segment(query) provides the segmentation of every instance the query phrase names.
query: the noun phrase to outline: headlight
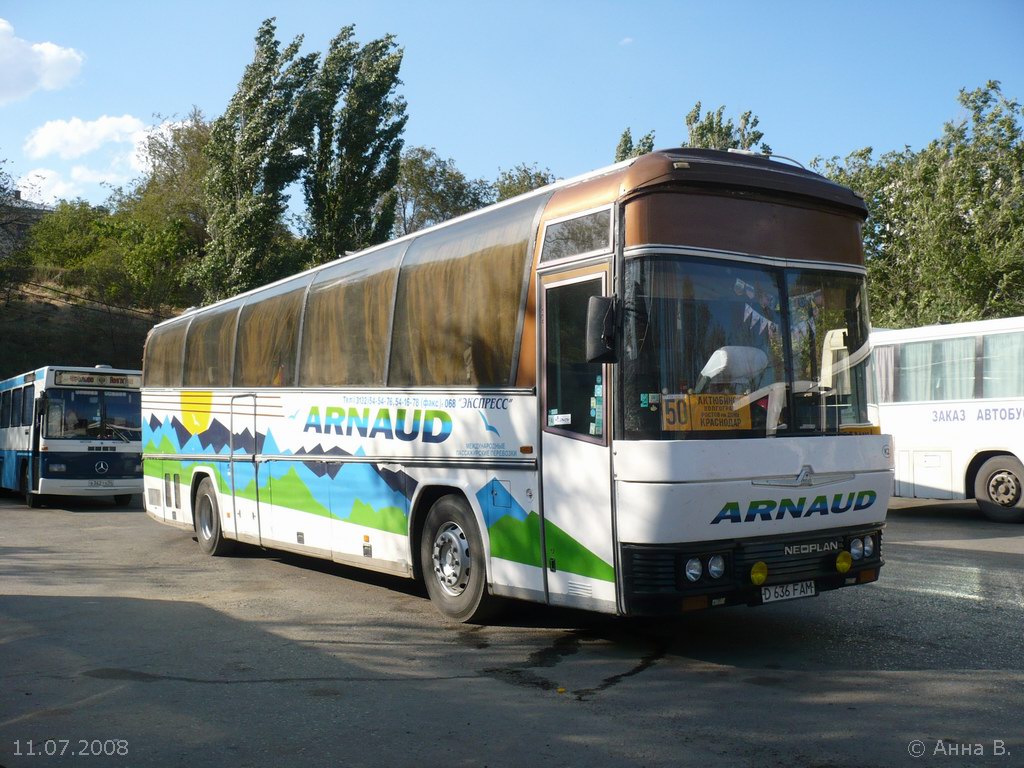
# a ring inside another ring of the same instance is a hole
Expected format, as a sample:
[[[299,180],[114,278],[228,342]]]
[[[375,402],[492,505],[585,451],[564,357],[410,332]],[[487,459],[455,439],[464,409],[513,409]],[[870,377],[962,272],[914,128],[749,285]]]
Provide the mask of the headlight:
[[[725,572],[725,560],[723,556],[719,555],[715,555],[710,558],[708,562],[708,573],[712,579],[718,579],[722,577]]]
[[[686,562],[685,569],[686,576],[689,581],[694,582],[698,581],[701,577],[703,570],[702,564],[699,558],[691,558]]]
[[[863,554],[864,558],[870,558],[874,555],[875,549],[875,544],[872,536],[866,536],[863,541]]]
[[[856,538],[850,542],[849,550],[851,555],[854,560],[861,560],[864,554],[864,545],[862,539]]]
[[[49,470],[52,472],[66,472],[66,464],[59,463],[49,464]]]

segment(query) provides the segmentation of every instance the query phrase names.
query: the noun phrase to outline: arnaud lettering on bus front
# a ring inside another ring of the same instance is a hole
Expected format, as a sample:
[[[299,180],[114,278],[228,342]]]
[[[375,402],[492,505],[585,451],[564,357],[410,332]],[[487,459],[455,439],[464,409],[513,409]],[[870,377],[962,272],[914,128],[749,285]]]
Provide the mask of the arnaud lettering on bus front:
[[[817,496],[809,501],[809,497],[792,498],[757,500],[749,502],[744,510],[740,502],[734,501],[727,502],[711,522],[712,525],[724,522],[737,523],[749,523],[757,521],[777,521],[789,517],[799,519],[817,515],[842,514],[849,511],[860,511],[871,507],[877,499],[877,493],[871,489],[861,491]]]
[[[661,398],[661,418],[663,431],[690,431],[745,430],[751,428],[750,406],[735,407],[738,396],[730,394],[682,394],[680,395],[666,395]]]

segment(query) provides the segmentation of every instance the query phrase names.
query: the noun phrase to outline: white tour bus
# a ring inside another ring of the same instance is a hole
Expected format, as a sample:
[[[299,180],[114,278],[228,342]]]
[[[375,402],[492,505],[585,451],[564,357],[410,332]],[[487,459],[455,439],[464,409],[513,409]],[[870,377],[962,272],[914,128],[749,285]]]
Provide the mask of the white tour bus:
[[[895,496],[941,499],[975,499],[987,518],[1003,522],[1024,522],[1024,466],[1024,317],[895,330],[876,330],[870,335],[878,382],[878,416],[883,431],[893,437],[895,456]]]
[[[854,193],[802,168],[742,153],[681,149],[654,153],[541,189],[162,323],[149,335],[144,358],[143,431],[146,510],[156,520],[194,532],[206,553],[225,554],[240,541],[424,580],[441,613],[458,620],[481,620],[502,596],[626,615],[663,614],[734,604],[757,605],[875,581],[882,565],[881,537],[892,481],[890,443],[868,419],[868,319],[861,234],[866,208]]]
[[[112,496],[118,505],[128,504],[132,495],[142,493],[140,371],[97,367],[48,366],[0,381],[0,488],[21,493],[29,506],[37,507],[45,496]]]

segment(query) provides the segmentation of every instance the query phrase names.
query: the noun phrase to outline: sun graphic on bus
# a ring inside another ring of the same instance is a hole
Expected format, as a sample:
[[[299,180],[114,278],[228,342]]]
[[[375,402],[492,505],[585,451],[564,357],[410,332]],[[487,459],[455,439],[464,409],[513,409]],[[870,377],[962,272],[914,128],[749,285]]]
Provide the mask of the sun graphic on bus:
[[[211,419],[213,392],[188,391],[180,393],[181,411],[185,428],[193,435],[206,431],[209,427]]]

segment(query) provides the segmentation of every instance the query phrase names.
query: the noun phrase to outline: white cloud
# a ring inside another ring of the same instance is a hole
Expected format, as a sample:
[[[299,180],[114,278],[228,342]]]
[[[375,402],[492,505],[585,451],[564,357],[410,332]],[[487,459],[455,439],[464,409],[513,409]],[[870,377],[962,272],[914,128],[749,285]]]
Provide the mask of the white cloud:
[[[72,199],[82,195],[83,189],[80,184],[66,180],[60,172],[49,168],[37,168],[27,172],[17,181],[17,186],[25,199],[46,204],[52,204],[61,199]]]
[[[128,114],[118,117],[104,116],[88,122],[76,117],[69,120],[53,120],[32,131],[23,146],[23,150],[27,156],[35,159],[56,155],[63,159],[73,159],[90,153],[109,143],[130,143],[136,146],[145,139],[146,127],[141,120]]]
[[[78,74],[84,61],[84,55],[76,50],[59,46],[51,42],[33,43],[17,37],[11,24],[0,17],[0,106],[22,99],[39,89],[56,90],[68,85]]]
[[[623,38],[619,43],[620,46],[626,46],[630,45],[634,42],[634,38],[626,36],[628,37]]]

